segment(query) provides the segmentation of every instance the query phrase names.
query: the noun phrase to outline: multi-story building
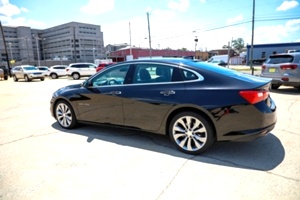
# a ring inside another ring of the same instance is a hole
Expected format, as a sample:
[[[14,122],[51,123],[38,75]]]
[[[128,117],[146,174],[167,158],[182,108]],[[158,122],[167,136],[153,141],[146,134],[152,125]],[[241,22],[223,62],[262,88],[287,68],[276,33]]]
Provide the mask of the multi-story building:
[[[74,62],[92,62],[96,59],[105,57],[103,34],[99,25],[86,24],[86,23],[71,22],[42,30],[22,26],[18,27],[13,27],[3,26],[3,30],[7,48],[9,60],[13,60],[25,62],[38,64],[37,61],[44,60],[68,60]],[[4,45],[2,38],[2,34],[0,31],[0,43],[1,61],[6,60],[6,55]]]

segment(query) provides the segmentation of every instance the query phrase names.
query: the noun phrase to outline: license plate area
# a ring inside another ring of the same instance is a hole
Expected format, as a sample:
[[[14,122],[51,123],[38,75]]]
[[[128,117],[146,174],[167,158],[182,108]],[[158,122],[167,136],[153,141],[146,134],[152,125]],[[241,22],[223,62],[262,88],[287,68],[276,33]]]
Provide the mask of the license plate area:
[[[268,72],[269,71],[271,73],[275,73],[276,71],[276,69],[274,68],[269,68]]]

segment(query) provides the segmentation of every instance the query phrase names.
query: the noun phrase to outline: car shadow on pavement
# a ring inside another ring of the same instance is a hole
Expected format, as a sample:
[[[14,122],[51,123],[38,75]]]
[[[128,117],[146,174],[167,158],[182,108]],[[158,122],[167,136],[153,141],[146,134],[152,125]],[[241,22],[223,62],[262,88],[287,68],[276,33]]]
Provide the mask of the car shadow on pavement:
[[[60,127],[56,121],[52,126],[52,127],[64,133],[80,135],[86,137],[86,142],[90,143],[95,140],[99,140],[113,143],[125,146],[142,149],[165,154],[173,156],[210,164],[239,168],[266,171],[271,170],[277,167],[283,160],[285,156],[285,150],[279,139],[271,133],[266,136],[250,142],[217,142],[209,149],[205,152],[199,155],[191,155],[183,153],[176,149],[170,140],[168,136],[155,134],[139,131],[104,126],[92,125],[81,125],[77,129],[67,130]]]

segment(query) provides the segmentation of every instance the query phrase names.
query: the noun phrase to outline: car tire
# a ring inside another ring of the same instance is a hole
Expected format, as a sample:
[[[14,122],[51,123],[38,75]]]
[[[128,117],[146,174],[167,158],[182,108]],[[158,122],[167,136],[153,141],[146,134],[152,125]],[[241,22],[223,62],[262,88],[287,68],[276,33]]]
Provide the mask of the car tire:
[[[201,153],[208,149],[213,143],[215,139],[215,133],[213,128],[210,122],[203,116],[193,112],[181,112],[174,117],[171,121],[169,127],[169,135],[171,140],[179,150],[185,153],[196,155]]]
[[[58,77],[58,75],[54,73],[53,73],[50,75],[52,79],[57,79]]]
[[[39,80],[44,81],[45,78],[42,78]]]
[[[8,80],[8,76],[4,76],[4,80]]]
[[[69,129],[75,128],[77,125],[77,120],[73,109],[71,105],[67,102],[63,100],[61,100],[56,104],[54,112],[55,116],[55,117],[58,123],[62,128]]]
[[[271,84],[271,89],[277,90],[280,86],[280,85],[275,84]]]
[[[18,81],[18,77],[17,79],[16,75],[13,75],[13,79],[16,83]]]
[[[80,74],[78,73],[73,73],[72,76],[74,80],[79,80],[80,78]]]
[[[28,76],[26,75],[25,74],[24,78],[26,82],[29,82],[30,80]]]

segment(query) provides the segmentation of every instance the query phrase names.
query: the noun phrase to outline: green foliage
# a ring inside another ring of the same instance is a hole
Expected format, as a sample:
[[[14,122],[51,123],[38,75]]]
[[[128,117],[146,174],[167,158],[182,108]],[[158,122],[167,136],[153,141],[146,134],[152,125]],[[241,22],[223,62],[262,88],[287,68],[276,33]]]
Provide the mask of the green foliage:
[[[240,52],[242,48],[243,49],[245,47],[244,40],[242,38],[238,38],[232,41],[232,45],[236,50],[237,48],[238,52]]]

